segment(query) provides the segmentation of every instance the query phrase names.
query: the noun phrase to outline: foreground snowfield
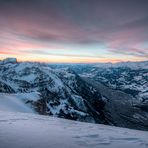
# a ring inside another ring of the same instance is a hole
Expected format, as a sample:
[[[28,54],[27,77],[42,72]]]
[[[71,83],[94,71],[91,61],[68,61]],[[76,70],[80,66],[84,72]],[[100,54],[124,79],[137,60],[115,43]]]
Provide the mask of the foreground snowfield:
[[[144,131],[132,130],[124,128],[120,128],[98,124],[84,123],[51,117],[36,115],[37,114],[14,112],[0,111],[0,148],[126,148],[130,147],[139,148],[148,148],[148,132]]]

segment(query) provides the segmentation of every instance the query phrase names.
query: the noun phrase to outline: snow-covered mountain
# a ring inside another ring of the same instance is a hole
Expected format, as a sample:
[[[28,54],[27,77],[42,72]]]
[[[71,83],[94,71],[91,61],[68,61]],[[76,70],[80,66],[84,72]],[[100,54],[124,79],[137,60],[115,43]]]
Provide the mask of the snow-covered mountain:
[[[111,63],[89,64],[61,65],[55,65],[51,67],[54,67],[59,68],[64,66],[65,67],[69,67],[75,71],[79,76],[92,85],[99,91],[104,98],[105,104],[105,108],[110,116],[108,118],[112,120],[114,125],[133,128],[139,128],[148,129],[148,61],[143,61],[145,62],[125,62],[113,64]]]
[[[39,63],[30,63],[28,62],[18,63],[17,60],[12,59],[6,59],[0,63],[0,93],[22,94],[23,95],[29,93],[29,94],[34,93],[38,94],[38,100],[32,100],[32,96],[30,94],[30,98],[23,99],[27,104],[36,110],[39,114],[50,115],[61,117],[68,119],[83,121],[93,122],[98,123],[104,123],[108,124],[110,122],[105,118],[104,111],[104,103],[101,95],[95,88],[91,86],[80,78],[76,73],[69,69],[65,68],[55,70],[49,67],[48,65]]]
[[[128,64],[126,63],[115,64],[115,65],[109,63],[107,64],[91,64],[85,65],[81,64],[75,65],[52,65],[40,63],[20,62],[13,58],[11,60],[10,58],[0,62],[0,103],[6,104],[5,100],[7,99],[9,106],[13,105],[15,100],[23,105],[27,105],[32,111],[40,114],[54,116],[75,120],[89,122],[100,123],[119,126],[124,127],[140,129],[144,130],[148,130],[148,108],[146,99],[147,95],[147,86],[148,82],[147,77],[147,62],[133,63]],[[136,87],[131,87],[128,92],[125,88],[130,85],[131,86],[136,85]],[[141,76],[141,81],[139,82],[137,77],[137,76]],[[137,94],[133,93],[135,88],[138,88],[136,90]],[[122,76],[125,81],[120,82]],[[8,110],[8,107],[3,107]]]
[[[143,61],[145,62],[125,62],[113,64],[109,63],[103,64],[98,64],[89,66],[87,69],[82,68],[81,71],[78,71],[82,77],[87,77],[99,82],[113,89],[120,90],[121,90],[127,93],[128,94],[130,94],[139,100],[143,101],[144,102],[148,100],[148,61]],[[76,71],[78,70],[76,69],[75,69]]]

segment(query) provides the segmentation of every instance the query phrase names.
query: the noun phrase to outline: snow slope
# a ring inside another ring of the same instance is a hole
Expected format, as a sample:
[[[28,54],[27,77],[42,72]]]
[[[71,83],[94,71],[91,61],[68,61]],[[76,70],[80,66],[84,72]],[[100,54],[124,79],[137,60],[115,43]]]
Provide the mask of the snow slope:
[[[0,148],[42,148],[98,148],[127,148],[131,147],[138,148],[148,148],[148,132],[144,131],[132,130],[124,128],[120,128],[98,124],[84,123],[64,119],[52,118],[54,117],[36,115],[25,113],[18,113],[4,112],[0,111]]]
[[[0,110],[3,111],[19,112],[30,113],[35,113],[34,109],[32,108],[30,107],[32,106],[27,106],[27,104],[25,102],[26,98],[28,100],[37,100],[38,98],[37,94],[35,93],[28,93],[8,94],[0,93]]]

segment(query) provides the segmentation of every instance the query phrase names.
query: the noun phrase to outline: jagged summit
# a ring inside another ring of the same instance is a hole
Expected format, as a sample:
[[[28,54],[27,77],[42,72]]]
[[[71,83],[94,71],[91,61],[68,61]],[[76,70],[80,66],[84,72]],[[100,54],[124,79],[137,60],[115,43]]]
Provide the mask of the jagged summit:
[[[1,61],[3,64],[12,63],[17,63],[17,59],[16,58],[12,58],[10,57],[8,58],[7,58]]]

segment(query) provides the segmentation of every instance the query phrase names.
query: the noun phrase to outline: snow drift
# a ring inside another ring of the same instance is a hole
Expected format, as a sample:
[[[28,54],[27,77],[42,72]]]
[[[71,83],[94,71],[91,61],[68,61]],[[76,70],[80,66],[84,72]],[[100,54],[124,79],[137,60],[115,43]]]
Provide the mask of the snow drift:
[[[137,148],[148,148],[148,132],[128,129],[124,128],[118,128],[116,127],[97,124],[85,123],[63,119],[60,119],[46,116],[36,115],[25,113],[16,113],[4,112],[0,111],[0,147],[3,148],[124,148],[128,148],[132,147]]]

